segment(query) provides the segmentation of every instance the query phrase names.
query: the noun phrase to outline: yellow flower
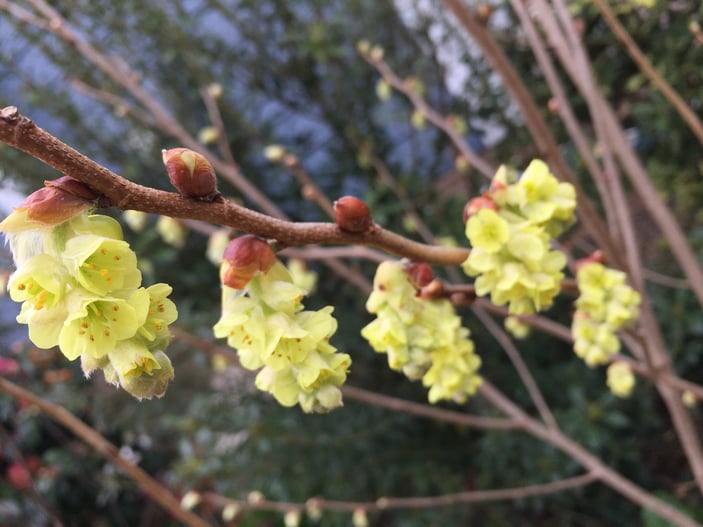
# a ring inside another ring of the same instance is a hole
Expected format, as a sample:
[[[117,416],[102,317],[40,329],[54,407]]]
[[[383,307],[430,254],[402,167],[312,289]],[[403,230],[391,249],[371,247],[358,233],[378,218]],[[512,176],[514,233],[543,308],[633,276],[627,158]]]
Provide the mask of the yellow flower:
[[[466,235],[471,243],[472,247],[481,248],[488,252],[493,253],[499,251],[509,239],[509,228],[508,223],[493,210],[484,208],[467,220],[466,229]]]
[[[635,384],[635,378],[630,367],[626,362],[621,361],[617,361],[610,364],[607,370],[607,384],[613,394],[623,398],[628,397],[631,393]]]

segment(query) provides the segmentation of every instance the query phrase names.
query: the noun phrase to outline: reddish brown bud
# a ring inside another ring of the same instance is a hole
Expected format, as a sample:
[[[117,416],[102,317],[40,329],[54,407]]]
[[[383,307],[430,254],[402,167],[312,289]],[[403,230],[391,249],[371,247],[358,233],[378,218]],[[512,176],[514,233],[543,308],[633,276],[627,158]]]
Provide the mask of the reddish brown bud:
[[[224,252],[221,276],[223,284],[234,289],[243,289],[258,271],[265,272],[276,262],[276,255],[267,242],[253,235],[244,235],[230,241]]]
[[[600,250],[596,250],[588,256],[577,260],[573,262],[573,268],[574,272],[576,272],[585,265],[593,263],[598,263],[603,264],[605,261],[605,254]]]
[[[497,210],[498,208],[497,204],[487,195],[481,195],[468,201],[463,210],[462,217],[464,223],[466,223],[470,217],[476,214],[480,210],[486,208],[493,210]]]
[[[471,305],[476,298],[475,292],[465,292],[455,292],[451,294],[449,298],[452,304],[458,307],[467,307]]]
[[[406,271],[410,281],[415,288],[419,290],[426,286],[436,278],[430,266],[425,263],[413,263],[407,266]]]
[[[480,22],[484,24],[488,22],[489,19],[493,12],[492,6],[485,4],[480,4],[476,6],[475,11],[476,15]]]
[[[559,110],[559,103],[557,99],[553,97],[549,99],[548,104],[548,111],[553,114],[558,114]]]
[[[162,157],[170,180],[173,185],[183,196],[197,198],[207,201],[212,201],[219,196],[214,169],[208,160],[202,155],[194,151],[184,148],[174,148],[167,150],[162,150]]]
[[[433,299],[442,298],[444,295],[444,287],[443,283],[438,279],[433,280],[427,285],[421,289],[419,294],[420,298],[427,299]]]
[[[30,194],[0,225],[0,231],[9,233],[57,225],[82,213],[93,206],[96,194],[89,191],[89,187],[79,188],[82,184],[75,180],[76,186],[72,183],[65,183],[75,194],[63,189],[64,183],[56,183],[67,178],[60,178],[59,180],[46,182],[44,187]],[[78,194],[90,195],[90,198],[82,197]]]
[[[64,176],[54,180],[44,181],[45,187],[56,187],[72,195],[86,200],[93,201],[99,197],[99,193],[86,184],[71,177],[67,176]]]
[[[335,220],[340,229],[350,232],[358,233],[363,232],[369,229],[373,223],[369,207],[362,201],[357,198],[350,196],[345,196],[334,202]]]

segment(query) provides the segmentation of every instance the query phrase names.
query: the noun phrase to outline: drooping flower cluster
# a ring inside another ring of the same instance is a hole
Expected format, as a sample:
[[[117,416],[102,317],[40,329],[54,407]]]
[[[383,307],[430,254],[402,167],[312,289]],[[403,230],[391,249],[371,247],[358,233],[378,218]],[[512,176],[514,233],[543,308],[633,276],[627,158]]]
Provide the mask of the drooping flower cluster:
[[[572,325],[572,334],[574,338],[574,352],[590,366],[607,363],[610,357],[619,351],[621,343],[615,333],[628,323],[637,318],[641,299],[639,293],[626,284],[626,276],[623,272],[608,268],[597,262],[588,262],[581,265],[577,272],[577,281],[580,293],[576,303],[576,309]]]
[[[337,328],[337,322],[332,316],[333,307],[327,306],[318,311],[305,310],[301,301],[308,291],[294,283],[290,273],[283,264],[276,259],[268,245],[264,241],[252,236],[242,236],[232,241],[225,252],[225,258],[221,270],[223,282],[222,301],[222,316],[214,327],[214,335],[219,338],[226,338],[229,345],[237,350],[242,367],[252,370],[261,369],[256,378],[256,386],[261,390],[271,393],[280,404],[291,407],[299,403],[304,412],[326,412],[342,405],[342,396],[339,388],[345,381],[351,359],[348,354],[339,353],[329,340]]]
[[[451,303],[445,299],[422,299],[411,281],[402,262],[385,261],[379,265],[374,280],[374,288],[365,307],[378,317],[362,329],[362,335],[378,353],[387,353],[390,369],[403,372],[411,380],[422,379],[423,385],[429,388],[428,400],[433,403],[443,399],[462,403],[477,390],[482,378],[476,373],[482,361],[475,353],[468,329],[464,328]]]
[[[107,216],[87,214],[87,207],[70,218],[59,218],[31,221],[32,206],[31,197],[0,224],[0,230],[8,236],[17,268],[8,285],[12,300],[23,303],[17,321],[28,325],[30,339],[37,347],[47,349],[57,345],[69,360],[80,358],[85,375],[102,368],[107,382],[120,386],[137,398],[161,397],[173,375],[172,365],[163,351],[171,340],[167,326],[177,318],[176,306],[167,298],[172,288],[165,284],[157,284],[147,288],[141,287],[141,274],[137,268],[137,257],[122,237],[122,229],[117,221]],[[61,199],[54,199],[54,207],[61,208]]]
[[[551,239],[557,236],[574,221],[575,191],[572,185],[559,182],[550,172],[546,164],[534,159],[519,179],[512,181],[513,177],[504,166],[497,172],[487,193],[470,201],[464,211],[468,219],[465,232],[472,246],[471,254],[462,267],[468,275],[477,277],[475,283],[477,296],[490,294],[492,302],[498,305],[508,304],[510,313],[516,315],[529,314],[549,307],[559,291],[566,259],[562,253],[550,248]]]
[[[612,393],[618,397],[625,398],[631,394],[635,384],[635,378],[630,366],[626,362],[620,361],[615,361],[608,366],[607,373],[607,384]]]

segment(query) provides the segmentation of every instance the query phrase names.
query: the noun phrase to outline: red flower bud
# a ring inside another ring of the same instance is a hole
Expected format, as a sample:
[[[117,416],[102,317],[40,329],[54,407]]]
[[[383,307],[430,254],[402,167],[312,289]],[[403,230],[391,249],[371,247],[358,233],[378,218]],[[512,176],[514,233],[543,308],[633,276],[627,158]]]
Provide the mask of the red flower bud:
[[[426,286],[436,278],[430,266],[425,263],[413,263],[407,266],[406,271],[410,281],[417,290],[421,289]]]
[[[162,157],[170,180],[173,185],[183,196],[201,199],[207,201],[213,201],[219,196],[214,169],[208,160],[202,155],[194,151],[184,148],[174,148],[167,150],[162,150]]]
[[[227,286],[234,289],[243,289],[258,271],[265,272],[276,262],[276,255],[267,242],[253,235],[243,235],[230,241],[224,252],[221,275],[222,283]]]
[[[476,214],[480,210],[486,208],[493,210],[497,210],[498,208],[497,204],[487,195],[481,195],[468,201],[463,210],[462,217],[464,223],[466,223],[470,217]]]
[[[335,221],[341,230],[357,233],[363,232],[369,229],[373,223],[369,207],[362,201],[357,198],[350,196],[345,196],[334,202]]]

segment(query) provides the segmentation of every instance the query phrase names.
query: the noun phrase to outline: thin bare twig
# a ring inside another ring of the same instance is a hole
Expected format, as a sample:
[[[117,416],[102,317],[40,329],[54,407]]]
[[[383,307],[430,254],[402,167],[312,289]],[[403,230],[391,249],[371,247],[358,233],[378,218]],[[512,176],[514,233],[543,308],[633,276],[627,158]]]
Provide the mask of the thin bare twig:
[[[37,407],[48,416],[60,423],[103,456],[135,482],[143,491],[159,504],[174,518],[191,527],[209,527],[209,524],[191,512],[182,508],[178,499],[165,487],[140,468],[120,456],[119,449],[107,440],[100,434],[61,406],[41,398],[36,395],[0,376],[0,390],[18,399],[23,400]]]
[[[684,100],[658,72],[642,52],[610,8],[605,0],[593,0],[604,19],[614,34],[621,42],[627,52],[640,69],[660,91],[687,124],[702,146],[703,144],[703,123]]]
[[[444,507],[461,504],[476,503],[484,503],[496,501],[513,500],[556,493],[584,486],[597,481],[597,477],[588,473],[582,475],[548,483],[511,488],[471,491],[447,494],[439,496],[415,497],[381,497],[371,502],[358,502],[331,500],[320,497],[311,498],[307,503],[282,502],[263,499],[252,503],[244,501],[232,500],[216,494],[207,492],[202,494],[203,501],[223,508],[229,505],[234,505],[240,510],[271,510],[285,513],[292,510],[302,511],[311,505],[321,511],[350,512],[361,510],[367,513],[393,509],[420,509]]]
[[[364,56],[368,63],[375,67],[387,83],[407,97],[418,111],[430,122],[445,133],[459,151],[466,159],[472,167],[476,168],[478,172],[488,179],[492,178],[496,169],[483,159],[470,148],[465,140],[449,123],[443,116],[438,113],[413,89],[411,85],[402,79],[382,60],[377,60],[370,56]]]
[[[353,400],[374,406],[445,422],[453,423],[459,425],[483,429],[508,430],[520,428],[521,424],[518,420],[477,416],[470,415],[460,412],[448,410],[425,404],[416,403],[350,386],[343,386],[342,391],[346,399]]]
[[[510,338],[487,313],[474,303],[472,310],[474,314],[499,343],[513,365],[529,394],[543,421],[549,429],[559,429],[558,424],[551,411],[532,374],[523,359],[519,351]]]

